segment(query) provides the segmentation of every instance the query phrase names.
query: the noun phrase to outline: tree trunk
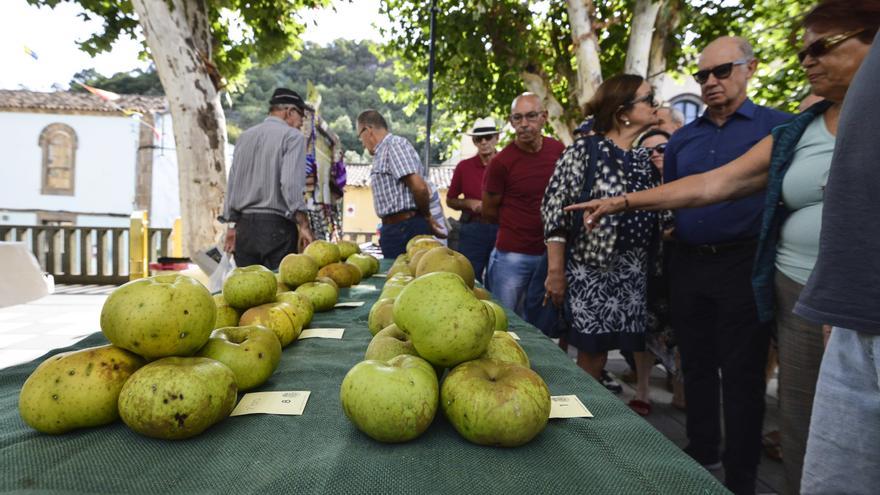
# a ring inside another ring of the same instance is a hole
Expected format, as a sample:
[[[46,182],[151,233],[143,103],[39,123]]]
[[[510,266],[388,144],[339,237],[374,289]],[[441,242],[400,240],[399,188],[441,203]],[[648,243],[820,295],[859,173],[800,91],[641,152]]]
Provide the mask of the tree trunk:
[[[205,0],[132,0],[141,27],[167,98],[172,116],[178,164],[180,207],[183,229],[183,256],[191,256],[198,250],[210,247],[218,242],[223,230],[216,218],[221,213],[226,185],[225,160],[226,126],[218,91],[211,79],[211,51],[210,28]]]
[[[546,81],[541,75],[533,72],[523,71],[521,75],[527,89],[539,97],[548,113],[548,121],[553,129],[557,138],[567,146],[573,143],[572,130],[570,123],[566,121],[564,114],[565,110],[553,94]]]
[[[648,77],[659,84],[665,75],[667,63],[667,54],[671,52],[674,39],[673,33],[677,30],[681,20],[681,10],[682,6],[680,0],[664,0],[658,13],[651,43],[650,56],[648,68]]]
[[[592,0],[567,0],[567,8],[573,41],[574,53],[577,63],[578,82],[575,92],[577,102],[579,107],[583,107],[591,98],[602,81],[601,64],[599,58],[599,48],[597,38],[592,26],[591,12],[592,8]]]
[[[624,72],[630,74],[636,74],[644,77],[648,76],[649,59],[652,42],[652,36],[658,12],[663,0],[637,0],[634,8],[630,31],[630,35]]]

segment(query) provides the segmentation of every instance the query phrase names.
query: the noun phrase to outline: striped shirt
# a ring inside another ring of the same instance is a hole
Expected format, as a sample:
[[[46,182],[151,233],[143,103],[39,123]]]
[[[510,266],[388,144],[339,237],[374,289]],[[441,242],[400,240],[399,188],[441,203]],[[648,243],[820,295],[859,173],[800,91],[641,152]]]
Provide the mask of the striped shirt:
[[[414,173],[422,175],[422,164],[416,151],[407,139],[389,133],[376,147],[370,177],[375,213],[381,218],[398,212],[417,209],[413,194],[402,179],[406,176]]]
[[[244,213],[274,213],[292,220],[296,211],[305,209],[303,194],[306,179],[305,138],[301,132],[275,116],[269,116],[261,123],[245,131],[237,141],[227,187],[224,209],[224,221],[235,222]]]

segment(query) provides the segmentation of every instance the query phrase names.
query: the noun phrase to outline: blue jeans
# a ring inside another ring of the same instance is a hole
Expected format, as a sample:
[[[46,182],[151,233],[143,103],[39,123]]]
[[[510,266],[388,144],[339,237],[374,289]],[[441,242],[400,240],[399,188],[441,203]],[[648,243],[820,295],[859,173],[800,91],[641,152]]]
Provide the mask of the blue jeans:
[[[393,259],[406,252],[406,245],[408,241],[417,235],[431,235],[432,231],[426,219],[418,215],[395,224],[389,225],[383,225],[380,230],[380,245],[382,252],[384,258]]]
[[[825,494],[834,493],[863,494],[876,493],[880,484],[880,387],[880,336],[835,327],[824,353],[815,394],[801,485],[802,494]]]
[[[487,274],[488,288],[503,306],[513,310],[519,316],[524,317],[524,303],[526,290],[533,275],[540,263],[542,256],[502,251],[494,248],[490,256]]]
[[[471,223],[463,223],[460,225],[459,244],[458,249],[472,264],[477,282],[483,283],[484,278],[483,273],[487,266],[496,241],[498,226],[497,224],[485,224],[477,222]]]

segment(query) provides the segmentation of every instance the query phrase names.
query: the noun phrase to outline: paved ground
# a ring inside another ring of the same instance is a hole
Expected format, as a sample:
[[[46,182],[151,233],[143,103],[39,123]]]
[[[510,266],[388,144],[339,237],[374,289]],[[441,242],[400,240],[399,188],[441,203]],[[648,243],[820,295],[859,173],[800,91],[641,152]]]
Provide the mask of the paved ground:
[[[0,309],[0,369],[39,358],[51,349],[69,346],[91,334],[100,330],[99,321],[100,309],[113,286],[58,285],[54,294],[30,303]],[[685,414],[671,406],[672,394],[666,390],[665,372],[659,367],[654,367],[651,381],[651,395],[653,402],[653,412],[645,419],[680,447],[686,445]],[[782,493],[783,483],[782,464],[765,456],[760,467],[758,493]],[[765,431],[777,430],[778,418],[776,391],[776,379],[768,385],[767,408]],[[619,353],[610,353],[607,369],[615,376],[621,377],[628,367],[625,361]],[[625,390],[619,395],[622,401],[627,402],[634,396],[634,389],[619,379]],[[723,481],[723,471],[715,471],[714,475]]]

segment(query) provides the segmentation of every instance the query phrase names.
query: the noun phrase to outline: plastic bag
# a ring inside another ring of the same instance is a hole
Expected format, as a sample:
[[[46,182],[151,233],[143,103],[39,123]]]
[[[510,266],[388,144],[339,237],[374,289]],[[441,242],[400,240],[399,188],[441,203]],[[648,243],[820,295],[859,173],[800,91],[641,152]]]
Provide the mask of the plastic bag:
[[[218,293],[222,291],[223,285],[226,278],[236,266],[234,260],[230,254],[224,251],[217,267],[211,275],[209,279],[209,290],[213,293]]]

